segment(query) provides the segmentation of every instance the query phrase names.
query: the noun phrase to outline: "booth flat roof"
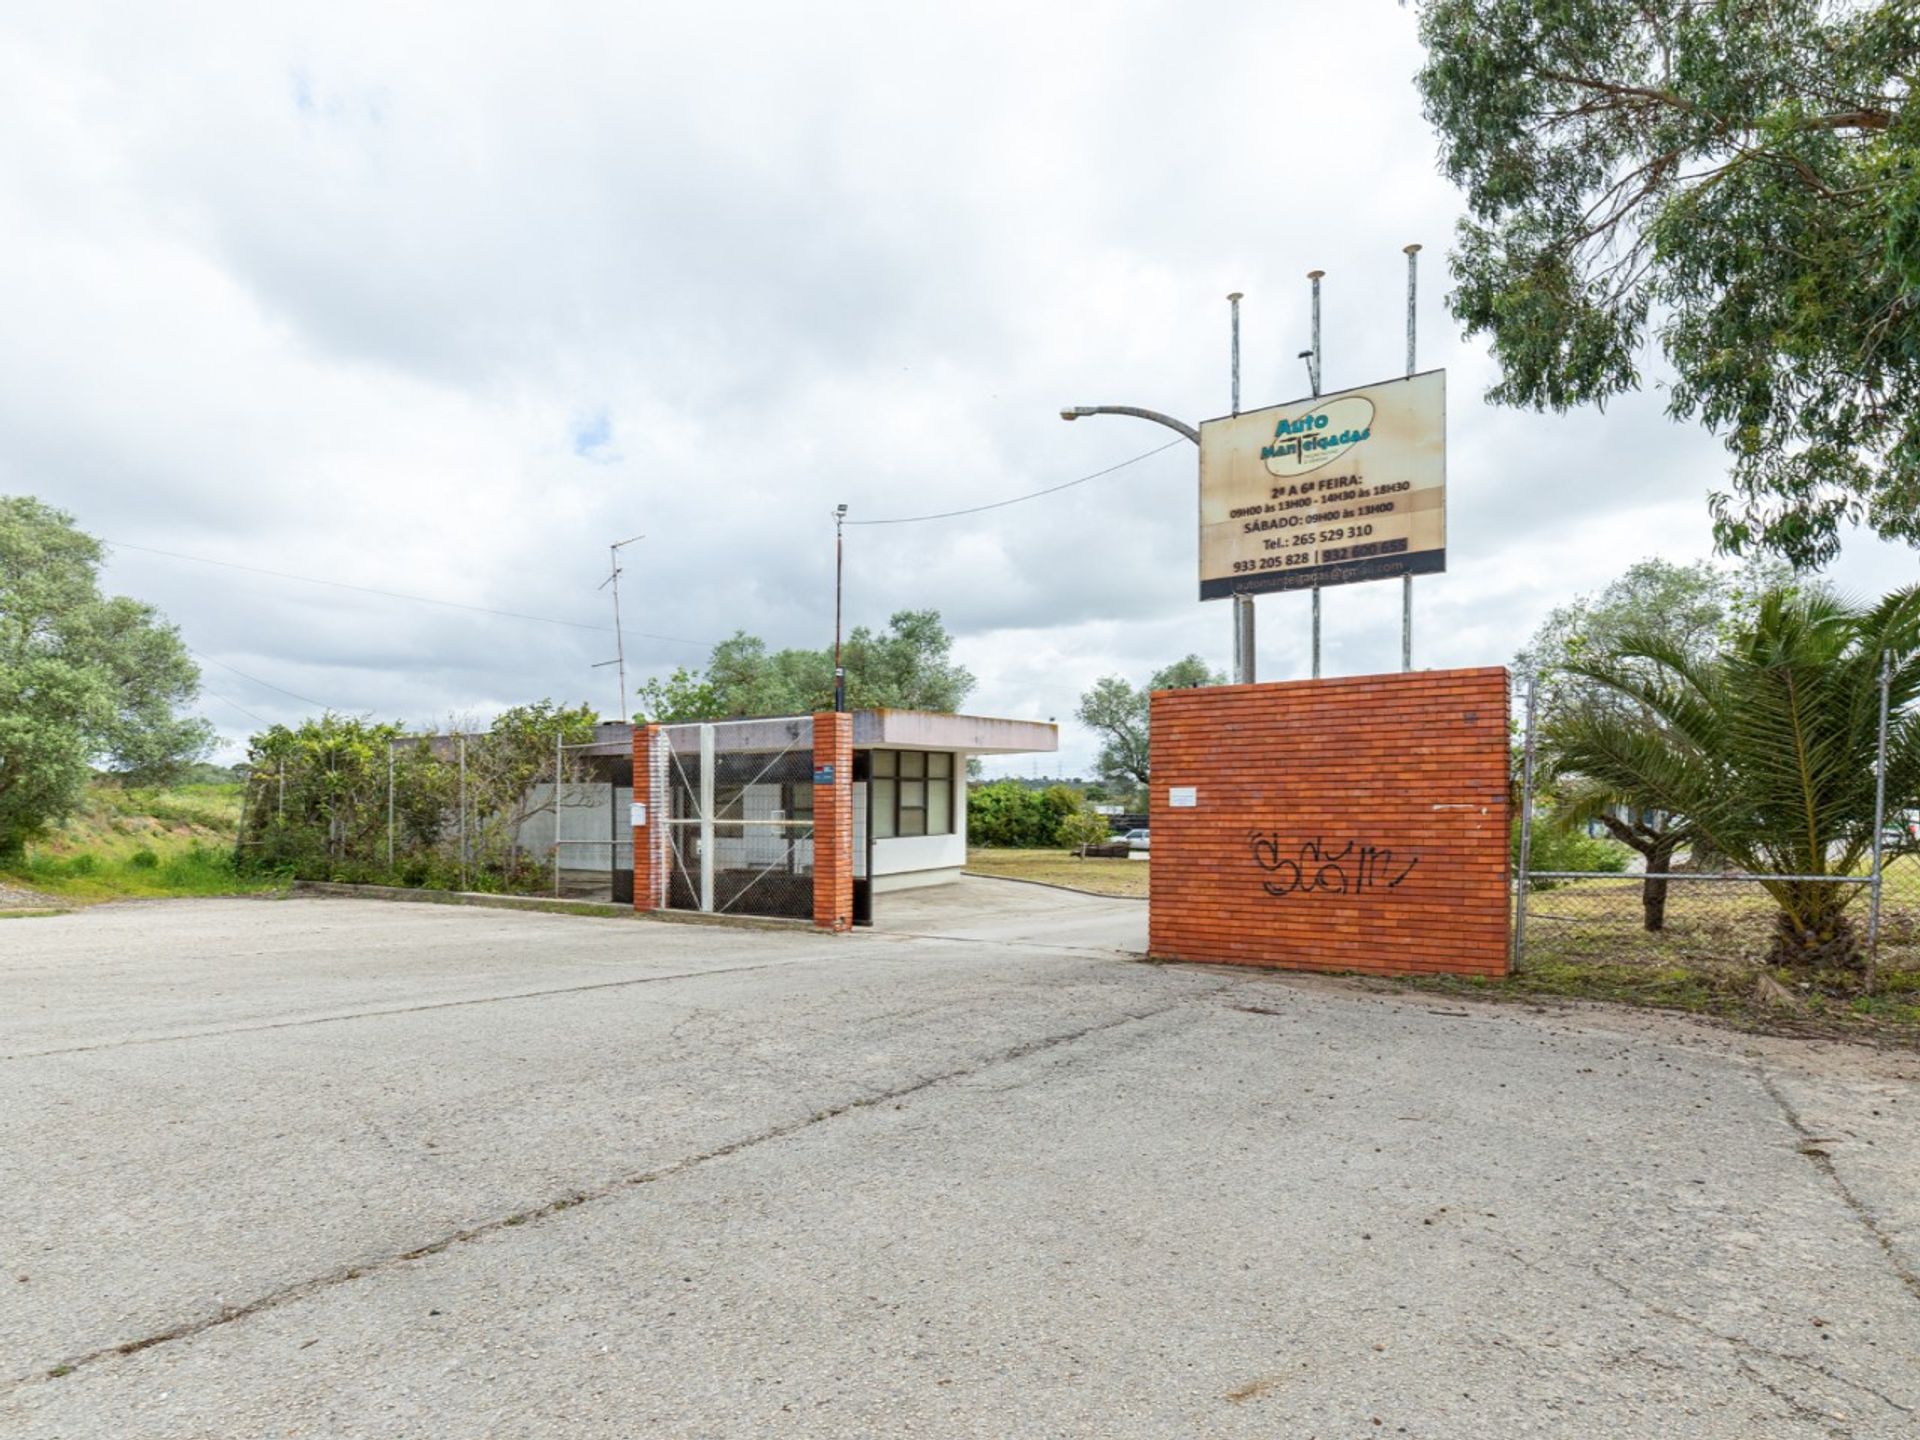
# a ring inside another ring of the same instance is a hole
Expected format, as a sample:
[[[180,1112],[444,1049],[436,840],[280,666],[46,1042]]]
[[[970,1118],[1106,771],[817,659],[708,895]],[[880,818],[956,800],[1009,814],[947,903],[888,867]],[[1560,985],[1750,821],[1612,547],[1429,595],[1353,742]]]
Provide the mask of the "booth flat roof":
[[[886,748],[960,751],[975,754],[1055,753],[1058,747],[1057,725],[1047,722],[899,709],[873,708],[852,711],[854,748]],[[710,723],[729,728],[728,745],[734,748],[758,748],[762,737],[766,748],[781,748],[791,742],[792,727],[811,716],[783,716],[716,720]],[[598,727],[595,740],[574,753],[613,755],[631,753],[633,725],[608,721]],[[683,730],[701,722],[686,722],[663,728]],[[764,726],[765,737],[755,734]]]
[[[1046,722],[898,709],[865,709],[853,711],[853,743],[856,748],[872,747],[962,751],[981,754],[1054,753],[1058,747],[1057,725]]]

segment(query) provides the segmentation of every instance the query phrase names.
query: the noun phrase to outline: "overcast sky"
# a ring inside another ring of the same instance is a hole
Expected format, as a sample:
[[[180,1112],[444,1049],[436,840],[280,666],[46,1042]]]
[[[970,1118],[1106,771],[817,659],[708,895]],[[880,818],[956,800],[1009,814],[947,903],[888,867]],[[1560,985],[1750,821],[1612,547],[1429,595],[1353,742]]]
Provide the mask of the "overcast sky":
[[[1424,242],[1420,364],[1449,369],[1450,574],[1417,582],[1417,665],[1503,663],[1548,609],[1652,553],[1685,560],[1711,553],[1705,497],[1725,468],[1712,437],[1665,421],[1659,392],[1565,418],[1484,406],[1490,363],[1445,317],[1445,253],[1459,206],[1417,105],[1414,15],[1388,0],[1253,3],[687,4],[75,4],[8,7],[0,51],[0,492],[38,494],[115,544],[107,585],[162,607],[205,663],[205,708],[235,757],[247,731],[329,707],[422,724],[545,696],[615,706],[606,593],[607,543],[641,531],[623,587],[631,678],[703,661],[711,642],[743,627],[781,646],[831,641],[833,504],[869,520],[983,504],[1113,466],[1172,437],[1136,420],[1059,421],[1066,404],[1134,403],[1197,419],[1228,410],[1228,291],[1244,290],[1244,407],[1303,394],[1309,268],[1325,269],[1325,384],[1336,389],[1400,373],[1405,243]],[[980,683],[970,710],[1063,721],[1060,759],[1016,770],[1084,771],[1096,747],[1070,719],[1078,693],[1106,672],[1138,679],[1189,650],[1230,666],[1230,604],[1197,602],[1194,452],[1182,445],[1062,494],[960,520],[848,531],[847,622],[881,626],[897,608],[938,607]],[[1327,674],[1398,668],[1399,586],[1375,583],[1325,593]],[[1306,674],[1306,596],[1259,601],[1260,678]],[[1912,580],[1916,555],[1856,538],[1832,576],[1861,594]],[[388,598],[155,554],[154,550],[578,623],[568,626]]]

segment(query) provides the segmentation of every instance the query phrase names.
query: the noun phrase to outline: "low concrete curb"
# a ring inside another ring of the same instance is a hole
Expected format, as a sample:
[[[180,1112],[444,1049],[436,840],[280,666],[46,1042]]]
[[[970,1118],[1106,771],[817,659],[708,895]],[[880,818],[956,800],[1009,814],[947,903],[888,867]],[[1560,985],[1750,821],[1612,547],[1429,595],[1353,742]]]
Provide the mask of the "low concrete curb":
[[[719,926],[725,928],[817,933],[808,921],[775,918],[704,914],[686,911],[636,911],[632,906],[617,903],[498,894],[313,881],[295,881],[294,894],[501,909],[602,918]]]
[[[1149,897],[1121,895],[1021,877],[996,874],[963,869],[961,873],[972,878],[1039,887],[1098,898],[1146,903]]]

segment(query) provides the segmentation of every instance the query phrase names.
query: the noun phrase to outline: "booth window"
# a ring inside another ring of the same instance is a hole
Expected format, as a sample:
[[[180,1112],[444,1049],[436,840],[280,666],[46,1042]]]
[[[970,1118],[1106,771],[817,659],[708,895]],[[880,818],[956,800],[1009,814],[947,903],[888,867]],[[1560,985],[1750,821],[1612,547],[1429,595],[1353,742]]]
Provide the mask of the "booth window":
[[[872,817],[874,838],[953,834],[954,756],[948,752],[874,750],[871,754]]]

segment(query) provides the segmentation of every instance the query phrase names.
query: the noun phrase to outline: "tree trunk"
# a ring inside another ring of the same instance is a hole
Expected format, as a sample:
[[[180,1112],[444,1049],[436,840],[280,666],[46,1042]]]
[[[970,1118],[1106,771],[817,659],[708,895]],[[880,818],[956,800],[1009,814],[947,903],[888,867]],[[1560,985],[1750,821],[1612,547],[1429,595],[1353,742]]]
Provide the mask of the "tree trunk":
[[[1664,877],[1643,879],[1642,900],[1645,931],[1655,933],[1664,931],[1664,915],[1669,883]],[[1677,845],[1677,839],[1663,839],[1642,850],[1649,875],[1663,875],[1669,871]]]
[[[1865,961],[1853,925],[1840,908],[1822,895],[1812,903],[1796,907],[1800,913],[1783,907],[1776,919],[1775,936],[1768,961],[1800,971],[1861,969]]]

